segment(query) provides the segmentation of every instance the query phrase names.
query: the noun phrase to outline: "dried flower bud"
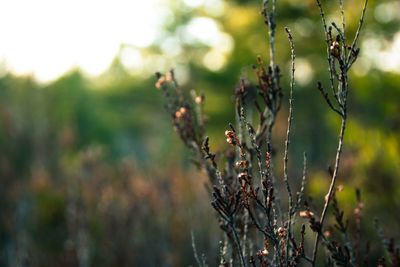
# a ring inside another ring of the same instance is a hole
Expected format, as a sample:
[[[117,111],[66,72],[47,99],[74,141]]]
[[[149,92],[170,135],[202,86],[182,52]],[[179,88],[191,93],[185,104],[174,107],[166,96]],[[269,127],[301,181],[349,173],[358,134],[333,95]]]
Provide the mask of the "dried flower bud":
[[[300,211],[299,214],[300,217],[303,218],[309,218],[309,219],[313,217],[314,217],[314,213],[308,210],[303,210],[305,211]]]
[[[176,111],[175,113],[175,117],[179,119],[180,118],[182,117],[182,113],[180,111]]]
[[[182,107],[178,110],[183,114],[185,114],[187,111],[188,110],[184,107]]]
[[[335,41],[333,41],[330,47],[330,52],[334,57],[339,58],[340,56],[340,46],[339,42]]]
[[[204,101],[204,95],[200,95],[202,96],[196,96],[195,99],[195,103],[198,104],[202,104]]]
[[[226,139],[227,143],[228,143],[234,146],[236,145],[236,136],[234,132],[232,131],[226,130],[225,132],[225,136],[228,138]]]
[[[267,256],[269,253],[267,249],[265,247],[261,252],[261,253],[263,256]]]
[[[248,167],[248,161],[244,160],[240,160],[242,161],[237,161],[235,164],[236,168],[240,168],[243,169]]]
[[[231,138],[227,138],[226,140],[228,144],[229,143],[231,145],[235,146],[236,144],[236,143],[235,139]]]
[[[279,227],[277,231],[277,232],[280,238],[281,237],[282,238],[286,236],[286,229],[283,227]]]
[[[234,138],[235,137],[235,133],[233,131],[227,130],[225,132],[225,136],[229,138]]]
[[[187,109],[185,107],[181,107],[180,109],[179,107],[179,110],[175,112],[175,117],[179,119],[180,118],[181,118],[187,113]]]

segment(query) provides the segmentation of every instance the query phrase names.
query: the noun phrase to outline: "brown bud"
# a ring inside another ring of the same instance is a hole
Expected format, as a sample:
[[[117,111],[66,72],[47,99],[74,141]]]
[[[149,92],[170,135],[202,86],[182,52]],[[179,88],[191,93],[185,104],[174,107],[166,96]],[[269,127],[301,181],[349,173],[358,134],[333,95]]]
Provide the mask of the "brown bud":
[[[236,144],[236,143],[235,139],[231,138],[227,138],[226,140],[228,144],[229,143],[231,145],[235,146]]]
[[[330,47],[330,52],[334,57],[339,58],[340,56],[340,46],[339,42],[335,41],[333,41]]]
[[[314,213],[308,210],[303,210],[305,211],[300,211],[299,214],[300,217],[303,218],[310,218],[314,217]]]
[[[232,145],[236,145],[236,136],[234,132],[232,131],[226,130],[225,132],[225,136],[228,138],[226,139],[228,143]]]
[[[283,227],[279,227],[277,231],[277,232],[280,238],[281,237],[282,238],[286,236],[286,229]]]
[[[175,112],[175,117],[179,119],[183,117],[187,113],[187,109],[185,107],[181,107],[180,109],[179,107],[179,110]]]
[[[204,96],[202,95],[200,96],[196,96],[195,99],[195,103],[198,104],[202,104],[204,101]]]
[[[225,136],[229,138],[234,138],[235,137],[235,133],[233,131],[227,130],[225,132]]]
[[[265,247],[261,252],[261,253],[263,256],[267,256],[269,253],[267,249]]]
[[[184,107],[182,107],[178,110],[183,114],[185,114],[187,111],[188,110]]]
[[[248,167],[248,161],[244,160],[240,160],[241,161],[237,161],[235,164],[236,168],[240,168],[243,169]]]

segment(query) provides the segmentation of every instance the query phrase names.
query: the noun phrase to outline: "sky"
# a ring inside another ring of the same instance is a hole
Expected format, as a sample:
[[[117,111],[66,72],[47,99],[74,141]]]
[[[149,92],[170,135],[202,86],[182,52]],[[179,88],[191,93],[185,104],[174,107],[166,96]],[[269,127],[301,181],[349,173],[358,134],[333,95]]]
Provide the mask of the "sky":
[[[17,74],[24,74],[33,75],[37,80],[45,82],[53,80],[72,68],[78,67],[90,75],[97,75],[106,70],[118,52],[122,43],[139,48],[145,47],[153,42],[168,11],[163,0],[34,0],[0,0],[0,67]]]

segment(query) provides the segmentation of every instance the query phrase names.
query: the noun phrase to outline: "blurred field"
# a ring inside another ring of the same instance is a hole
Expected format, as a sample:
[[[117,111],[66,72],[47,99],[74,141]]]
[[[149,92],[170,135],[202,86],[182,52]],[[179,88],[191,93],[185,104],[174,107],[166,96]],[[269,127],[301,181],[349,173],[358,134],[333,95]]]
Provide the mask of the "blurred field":
[[[205,92],[206,98],[205,111],[209,117],[208,129],[211,137],[211,145],[223,151],[226,147],[223,134],[228,122],[233,121],[233,90],[240,76],[255,80],[251,67],[259,54],[267,58],[266,32],[259,11],[259,1],[242,1],[224,2],[223,12],[218,13],[205,5],[191,6],[170,1],[170,8],[175,20],[165,25],[165,33],[156,44],[140,50],[146,68],[139,71],[124,65],[123,48],[107,72],[95,78],[86,76],[78,70],[73,70],[51,83],[42,84],[27,76],[17,76],[6,71],[0,72],[0,266],[187,266],[195,264],[190,234],[193,230],[199,254],[205,252],[210,266],[215,266],[220,236],[217,222],[210,207],[205,177],[191,165],[189,152],[182,147],[170,124],[168,115],[164,112],[162,94],[155,89],[153,73],[174,67],[184,89]],[[361,37],[361,58],[351,75],[350,115],[339,182],[345,189],[338,197],[347,212],[351,213],[355,205],[354,187],[361,188],[365,205],[365,232],[372,240],[377,239],[373,221],[377,216],[383,224],[387,236],[399,238],[400,208],[400,66],[389,58],[400,59],[400,15],[385,17],[389,9],[399,6],[397,1],[370,1],[364,32]],[[321,199],[328,188],[327,166],[333,163],[338,122],[325,106],[315,85],[317,79],[327,83],[321,27],[314,1],[278,1],[278,63],[284,70],[288,69],[289,50],[281,28],[285,25],[292,27],[296,43],[299,69],[296,81],[294,126],[290,166],[291,175],[301,177],[302,153],[307,151],[310,163],[310,179],[306,193],[314,199]],[[214,42],[201,37],[186,38],[195,18],[208,19],[217,25],[222,37]],[[276,153],[282,154],[287,112],[284,106],[276,128]],[[349,1],[347,5],[349,29],[354,33],[361,1]],[[167,37],[178,39],[178,44],[166,45]],[[288,85],[287,77],[282,77],[284,85]],[[276,162],[278,173],[283,166]],[[180,51],[172,51],[179,44]],[[324,203],[315,202],[318,207]]]

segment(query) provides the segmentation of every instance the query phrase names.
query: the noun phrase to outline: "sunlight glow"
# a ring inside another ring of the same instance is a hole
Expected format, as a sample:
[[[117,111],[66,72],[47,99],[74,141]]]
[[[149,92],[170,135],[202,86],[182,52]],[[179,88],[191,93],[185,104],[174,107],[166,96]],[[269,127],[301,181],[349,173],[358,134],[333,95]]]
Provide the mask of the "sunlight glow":
[[[362,44],[362,56],[366,58],[371,61],[374,66],[383,71],[389,72],[400,73],[400,30],[394,36],[392,41],[384,40],[376,38],[370,38],[365,40]]]
[[[303,86],[304,86],[310,83],[314,76],[314,72],[311,64],[307,59],[303,58],[298,58],[297,57],[295,65],[296,63],[295,81],[299,84]],[[291,65],[290,68],[291,70]]]
[[[87,0],[83,1],[79,0],[60,1],[44,0],[29,1],[25,0],[2,0],[2,7],[0,13],[0,31],[1,35],[0,50],[0,60],[7,70],[17,74],[31,74],[40,81],[51,81],[72,68],[78,67],[90,75],[97,75],[106,70],[118,52],[122,43],[127,43],[137,47],[146,47],[155,41],[163,19],[171,17],[171,13],[161,0],[149,0],[143,1],[133,0]]]
[[[224,2],[221,0],[183,0],[184,5],[192,9],[203,7],[206,12],[207,13],[212,16],[221,16],[224,10]]]
[[[216,49],[212,49],[204,56],[203,61],[203,63],[205,67],[212,71],[217,71],[219,70],[225,65],[226,61],[227,60],[225,55]]]
[[[382,3],[377,6],[374,13],[375,18],[381,23],[388,23],[395,19],[400,20],[399,14],[400,6],[400,2],[398,1],[392,1],[390,2]]]

